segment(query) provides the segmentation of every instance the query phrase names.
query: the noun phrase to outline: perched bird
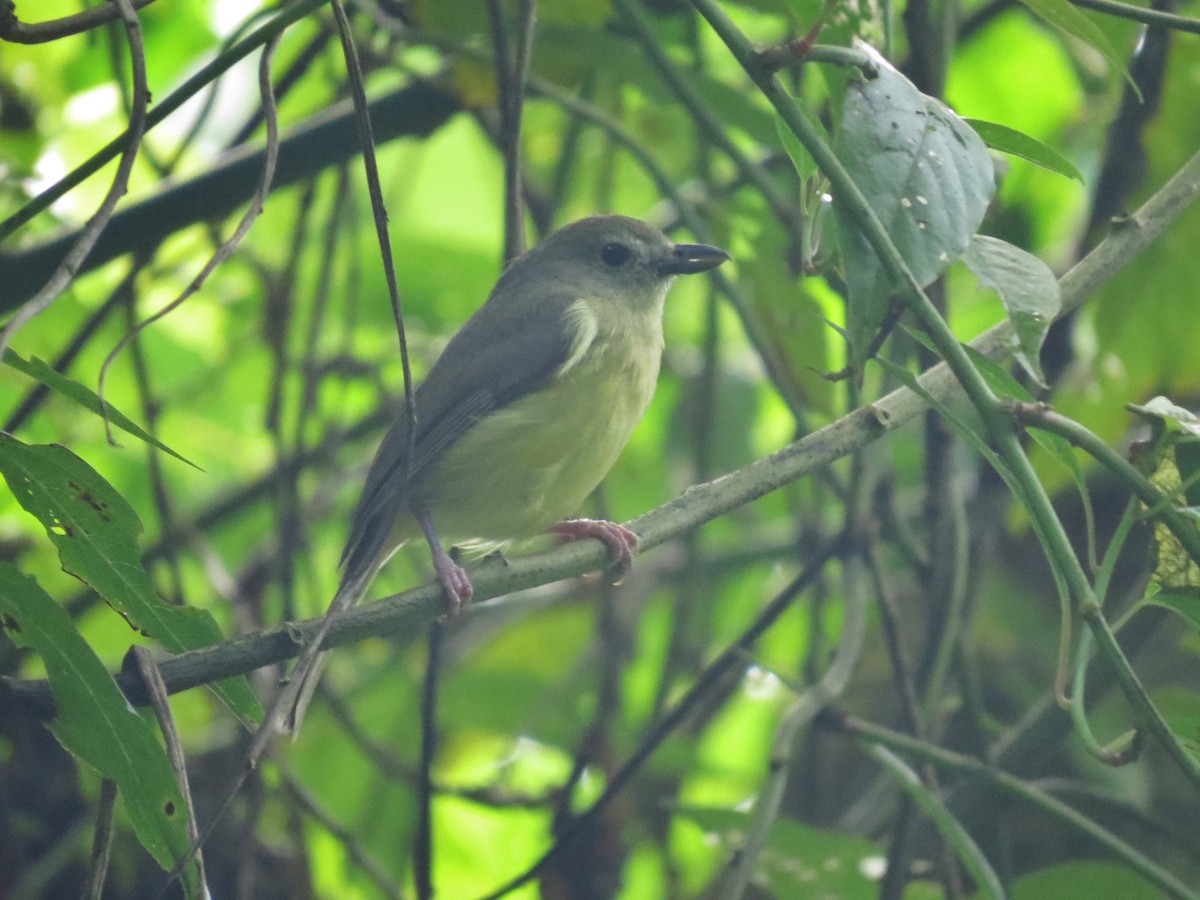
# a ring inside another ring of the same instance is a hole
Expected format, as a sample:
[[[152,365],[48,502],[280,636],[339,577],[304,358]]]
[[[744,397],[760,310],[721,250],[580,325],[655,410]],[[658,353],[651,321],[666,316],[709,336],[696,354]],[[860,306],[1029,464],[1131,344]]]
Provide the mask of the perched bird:
[[[370,467],[342,557],[342,575],[334,608],[355,602],[388,556],[408,539],[424,534],[452,616],[473,594],[466,571],[444,549],[449,545],[489,550],[548,530],[569,539],[594,536],[605,543],[621,569],[628,569],[637,545],[637,535],[613,522],[571,518],[612,466],[654,394],[663,345],[662,315],[665,296],[675,276],[709,270],[730,259],[724,251],[704,244],[677,244],[643,222],[622,215],[589,216],[565,227],[510,263],[486,301],[451,340],[414,395],[415,433],[410,440],[408,417],[402,412],[384,439]],[[292,675],[303,680],[301,713],[321,667]]]

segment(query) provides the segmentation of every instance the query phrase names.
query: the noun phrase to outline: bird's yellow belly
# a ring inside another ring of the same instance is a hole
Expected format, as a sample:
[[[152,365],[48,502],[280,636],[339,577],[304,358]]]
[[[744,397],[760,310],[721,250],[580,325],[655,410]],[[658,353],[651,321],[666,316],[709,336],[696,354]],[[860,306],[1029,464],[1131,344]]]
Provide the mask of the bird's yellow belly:
[[[420,492],[428,497],[434,521],[445,542],[487,548],[534,535],[576,512],[612,466],[653,395],[659,366],[660,344],[629,347],[627,342],[599,342],[574,366],[545,389],[529,395],[492,414],[471,428],[448,450]]]

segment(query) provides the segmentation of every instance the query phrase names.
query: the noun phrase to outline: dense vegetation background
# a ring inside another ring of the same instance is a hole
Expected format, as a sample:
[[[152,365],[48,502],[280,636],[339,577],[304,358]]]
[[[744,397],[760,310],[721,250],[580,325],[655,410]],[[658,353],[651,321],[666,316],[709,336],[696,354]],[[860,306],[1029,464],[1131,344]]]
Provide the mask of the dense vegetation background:
[[[1195,604],[1194,421],[1184,410],[1200,387],[1200,212],[1187,206],[1200,188],[1200,21],[1110,1],[818,3],[807,0],[554,0],[249,4],[177,0],[82,7],[66,0],[0,9],[0,306],[8,352],[0,372],[0,614],[0,893],[6,897],[157,896],[180,860],[182,875],[165,894],[260,897],[489,896],[597,897],[1189,897],[1200,879],[1200,617]],[[299,737],[254,745],[256,723],[297,645],[283,624],[323,614],[364,467],[403,391],[403,370],[352,97],[364,85],[412,372],[418,380],[521,244],[583,215],[614,210],[728,249],[734,263],[674,287],[667,306],[665,367],[653,406],[586,513],[636,521],[646,549],[619,588],[586,574],[603,563],[599,547],[519,548],[474,570],[483,602],[428,638],[439,607],[423,545],[404,549],[339,628],[324,685]],[[171,714],[144,706],[166,649],[183,656],[161,666]],[[192,809],[176,784],[164,745],[185,762]],[[188,853],[193,815],[205,839],[202,870]]]

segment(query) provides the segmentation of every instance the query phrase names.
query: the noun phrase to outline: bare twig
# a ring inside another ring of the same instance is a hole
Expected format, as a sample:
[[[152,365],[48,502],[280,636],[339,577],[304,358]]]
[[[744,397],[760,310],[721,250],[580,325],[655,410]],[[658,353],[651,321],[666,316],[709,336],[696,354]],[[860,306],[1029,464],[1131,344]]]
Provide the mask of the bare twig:
[[[112,843],[115,806],[118,791],[115,779],[102,779],[96,814],[96,826],[91,853],[91,870],[82,895],[85,900],[101,900],[109,864]]]
[[[429,628],[426,668],[422,686],[420,723],[421,727],[420,758],[417,775],[418,813],[413,849],[414,880],[419,900],[430,900],[435,894],[432,875],[433,837],[432,804],[434,790],[432,771],[437,745],[437,702],[442,653],[445,635],[442,623],[435,620]]]
[[[129,0],[114,0],[128,39],[133,83],[133,104],[119,164],[110,187],[103,200],[57,268],[40,290],[15,313],[0,335],[0,360],[12,338],[25,323],[49,307],[73,280],[80,266],[92,249],[111,217],[121,196],[126,192],[129,179],[147,123],[147,110],[150,101],[140,20]]]
[[[489,0],[487,6],[493,41],[495,68],[498,88],[500,121],[500,143],[505,169],[505,242],[504,257],[506,262],[525,252],[525,238],[520,145],[521,124],[525,87],[531,60],[535,22],[536,0],[520,0],[517,18],[517,45],[510,59],[508,36],[500,0]]]
[[[166,746],[168,757],[184,802],[187,819],[187,837],[195,849],[193,857],[196,869],[197,886],[202,895],[207,893],[202,852],[199,848],[199,831],[187,773],[186,760],[179,735],[175,725],[168,698],[168,692],[149,649],[139,645],[130,649],[136,670],[146,687]]]
[[[22,23],[17,19],[13,0],[5,0],[0,5],[0,40],[21,44],[39,44],[82,33],[104,25],[123,15],[121,5],[115,2],[111,5],[106,3],[73,15],[38,23]],[[154,0],[132,0],[132,9],[140,9],[150,4]]]
[[[148,326],[177,308],[201,288],[211,273],[233,253],[262,211],[274,174],[278,156],[278,121],[270,78],[270,62],[279,40],[278,34],[266,44],[261,57],[259,71],[259,83],[263,106],[266,110],[267,140],[263,169],[258,186],[247,210],[231,237],[222,244],[178,297],[144,320],[134,329],[123,337],[105,359],[101,369],[97,392],[103,405],[105,383],[109,367],[127,343]],[[111,430],[106,422],[110,442],[112,442]]]
[[[841,550],[842,540],[836,537],[818,550],[795,579],[764,607],[746,630],[715,659],[698,677],[688,692],[649,728],[638,747],[623,766],[613,774],[599,798],[561,833],[553,845],[526,870],[486,896],[485,900],[496,900],[532,880],[553,857],[594,823],[596,818],[628,784],[663,741],[686,721],[715,688],[720,686],[737,667],[746,665],[746,654],[792,604],[819,576],[828,562]]]

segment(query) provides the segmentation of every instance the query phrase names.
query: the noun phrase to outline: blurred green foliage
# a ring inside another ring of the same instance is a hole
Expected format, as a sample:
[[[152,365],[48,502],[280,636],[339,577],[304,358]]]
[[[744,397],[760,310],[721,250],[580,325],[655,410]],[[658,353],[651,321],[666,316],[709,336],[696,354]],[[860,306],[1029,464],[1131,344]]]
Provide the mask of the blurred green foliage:
[[[932,421],[904,429],[642,556],[627,584],[611,590],[591,577],[544,587],[451,628],[439,696],[433,870],[441,897],[481,897],[540,858],[568,812],[586,810],[663,715],[826,540],[849,528],[879,549],[866,647],[838,708],[902,732],[914,731],[887,643],[897,642],[916,687],[922,739],[1056,785],[1055,793],[1184,884],[1200,879],[1195,794],[1160,752],[1113,771],[1085,755],[1050,699],[1056,656],[1055,585],[1037,543],[990,469]],[[396,336],[358,158],[273,192],[242,246],[184,306],[142,331],[108,371],[105,398],[200,468],[195,470],[123,434],[109,445],[101,421],[58,394],[31,402],[33,381],[0,366],[0,425],[28,444],[62,444],[110,483],[145,523],[145,564],[162,599],[209,612],[229,637],[324,612],[361,474],[402,389]],[[585,514],[628,520],[874,401],[898,384],[877,366],[846,379],[846,279],[820,174],[799,179],[770,109],[713,31],[682,1],[647,2],[652,44],[692,87],[728,139],[810,223],[810,247],[662,78],[621,3],[541,0],[521,140],[531,241],[564,222],[601,211],[621,212],[730,249],[734,297],[702,279],[681,280],[668,299],[664,369],[651,409]],[[835,2],[822,44],[867,37],[917,85],[961,115],[1015,128],[1056,150],[1083,174],[1084,185],[1017,158],[995,156],[998,188],[980,231],[1033,253],[1061,275],[1112,226],[1095,209],[1133,210],[1200,148],[1195,98],[1200,52],[1195,35],[1171,34],[1157,86],[1144,82],[1146,123],[1119,131],[1129,87],[1092,47],[1054,31],[1018,5],[967,2],[961,10],[911,1],[898,9]],[[214,896],[370,897],[412,892],[425,638],[373,638],[332,653],[325,688],[296,744],[275,747],[204,848]],[[832,565],[669,737],[585,836],[585,848],[550,862],[543,896],[715,897],[768,771],[780,716],[828,665],[842,626],[846,561]],[[352,5],[350,12],[371,98],[426,77],[450,91],[460,111],[432,131],[381,144],[378,152],[413,370],[418,380],[502,271],[504,184],[486,3],[429,1]],[[747,897],[878,896],[890,847],[909,878],[883,882],[886,897],[929,897],[961,876],[932,831],[862,752],[825,722],[794,744],[783,805]],[[1196,406],[1200,209],[1189,210],[1050,336],[1043,359],[1054,407],[1118,446],[1134,421],[1124,405],[1161,393]],[[112,25],[38,45],[3,44],[0,60],[0,221],[125,129],[126,37]],[[0,716],[0,895],[73,896],[84,879],[98,782],[30,718]],[[93,390],[106,357],[134,324],[174,300],[234,226],[197,209],[193,226],[170,235],[147,231],[128,250],[155,250],[119,297],[129,255],[79,276],[54,305],[15,334],[13,350],[54,363],[77,341],[61,371]],[[970,778],[943,771],[926,786],[943,794],[1017,898],[1092,896],[1082,886],[1121,884],[1122,896],[1147,896],[1145,877],[1033,805],[969,788]],[[231,139],[249,122],[251,148],[263,144],[253,57],[148,134],[122,208],[225,163]],[[42,525],[0,492],[0,552],[67,607],[90,650],[112,669],[139,635],[64,572]],[[218,53],[251,12],[238,4],[161,0],[141,10],[151,91],[160,98]],[[328,8],[285,31],[272,66],[284,132],[347,96],[345,68]],[[215,697],[194,691],[175,700],[201,822],[208,821],[241,763],[245,731]],[[1199,714],[1200,644],[1179,619],[1144,611],[1129,626],[1139,673],[1182,723]],[[762,0],[721,4],[752,39],[774,46],[801,36],[821,10],[820,3]],[[1005,315],[1001,303],[957,266],[934,289],[958,337],[968,341]],[[0,246],[13,255],[87,219],[111,182],[111,164]],[[162,879],[120,811],[107,897],[148,896]],[[847,72],[814,63],[779,72],[789,91],[834,132]],[[1136,529],[1111,577],[1108,611],[1126,610],[1152,569],[1145,531]],[[1102,551],[1129,492],[1085,462]],[[428,580],[425,548],[406,547],[381,574],[370,595],[379,598]],[[1137,75],[1138,24],[1085,11]],[[1099,686],[1092,728],[1113,735],[1129,729],[1128,713]],[[913,370],[933,360],[899,328],[880,353]],[[18,679],[45,675],[38,656],[0,645],[0,672]],[[1086,515],[1069,489],[1058,506],[1073,539],[1086,546]],[[951,675],[925,695],[937,646],[952,647]],[[78,12],[76,4],[51,0],[16,12],[47,19]],[[1048,487],[1056,492],[1072,475],[1033,449]],[[251,676],[258,695],[270,696],[280,670]],[[704,235],[683,228],[677,197],[685,199]],[[519,3],[499,3],[513,45]],[[944,72],[944,92],[919,71]],[[536,882],[510,896],[539,896]]]

